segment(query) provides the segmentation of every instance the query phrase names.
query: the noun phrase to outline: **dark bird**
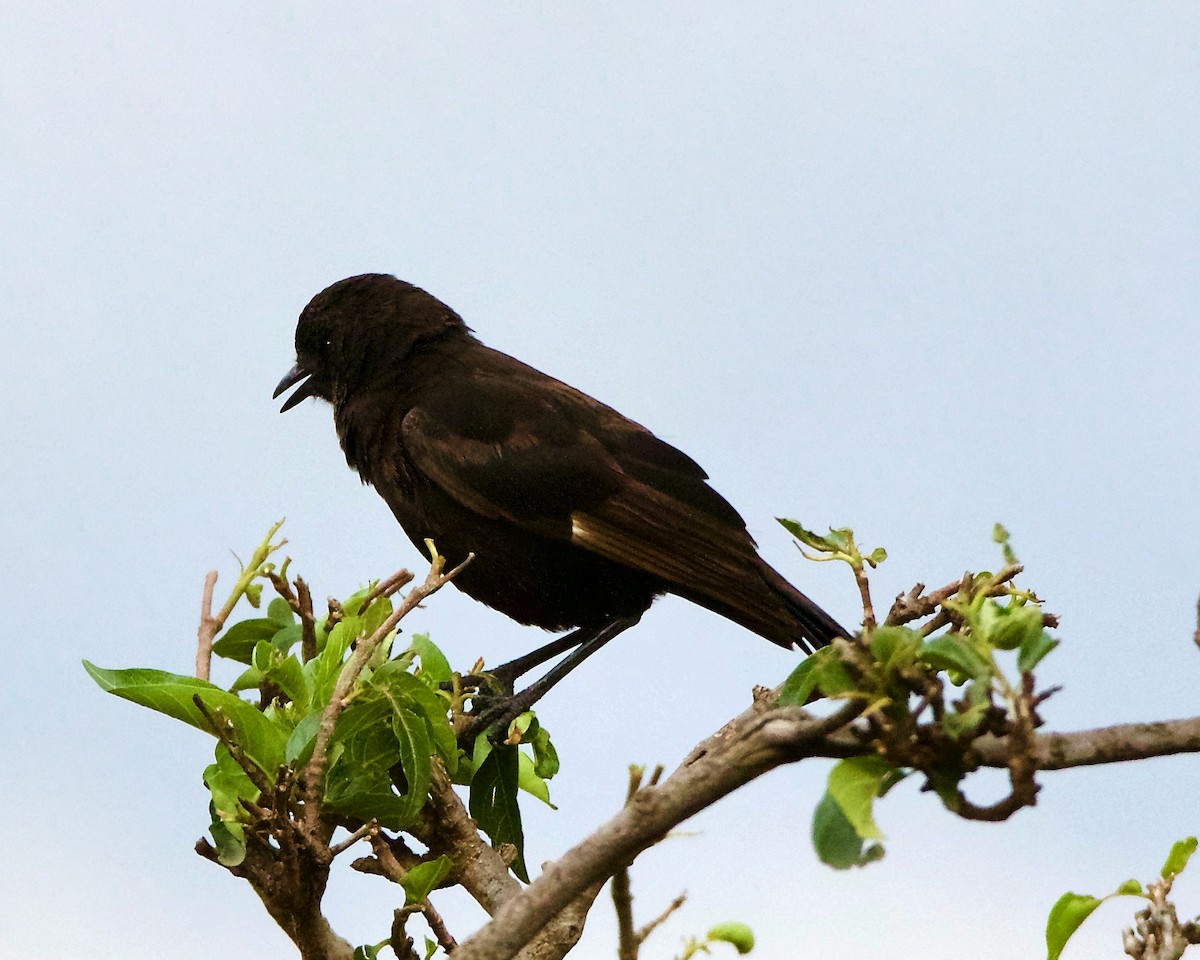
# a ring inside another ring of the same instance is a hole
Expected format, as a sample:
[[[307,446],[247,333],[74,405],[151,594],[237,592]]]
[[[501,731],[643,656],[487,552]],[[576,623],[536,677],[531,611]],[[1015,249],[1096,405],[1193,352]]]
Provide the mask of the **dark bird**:
[[[282,412],[315,395],[332,403],[337,434],[349,465],[382,496],[414,545],[430,538],[451,563],[476,554],[453,583],[468,595],[524,624],[575,632],[495,671],[509,683],[535,665],[574,647],[575,651],[511,706],[518,713],[602,643],[636,623],[656,597],[669,592],[693,601],[784,647],[811,650],[847,634],[839,624],[759,557],[741,515],[706,483],[707,475],[691,458],[608,406],[478,341],[456,312],[420,288],[388,275],[370,274],[340,280],[314,297],[300,315],[295,337],[297,363],[279,383],[274,397],[296,385]]]

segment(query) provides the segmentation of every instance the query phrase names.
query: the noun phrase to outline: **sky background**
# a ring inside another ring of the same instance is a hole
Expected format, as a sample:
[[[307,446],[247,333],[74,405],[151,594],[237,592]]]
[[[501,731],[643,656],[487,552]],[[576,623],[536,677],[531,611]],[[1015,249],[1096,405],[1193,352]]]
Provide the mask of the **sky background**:
[[[919,580],[933,587],[997,561],[991,524],[1005,522],[1033,586],[1062,618],[1061,647],[1039,676],[1067,687],[1044,710],[1052,730],[1197,714],[1200,655],[1192,643],[1200,578],[1197,453],[1200,442],[1200,8],[1192,3],[457,3],[7,2],[0,14],[0,475],[5,501],[0,579],[8,599],[0,804],[0,945],[10,958],[294,957],[250,890],[190,850],[208,824],[201,773],[212,744],[197,732],[99,692],[78,661],[190,671],[203,573],[219,567],[223,589],[273,519],[286,515],[289,552],[320,598],[420,561],[380,500],[345,468],[327,407],[310,402],[281,418],[269,393],[293,361],[293,323],[310,296],[344,275],[383,270],[419,284],[455,307],[484,340],[604,400],[693,455],[746,518],[769,560],[846,623],[856,619],[856,591],[847,571],[803,562],[772,517],[795,516],[811,527],[848,525],[891,555],[875,577],[878,604]],[[1048,907],[1066,890],[1103,894],[1131,875],[1150,880],[1174,840],[1199,831],[1197,760],[1178,758],[1045,775],[1038,806],[999,826],[958,822],[908,782],[879,805],[889,855],[868,869],[838,874],[815,861],[807,833],[829,764],[782,768],[702,814],[633,868],[639,922],[686,889],[690,900],[643,949],[643,960],[675,956],[682,936],[734,918],[756,930],[761,959],[1039,957]],[[553,811],[525,802],[531,864],[555,857],[620,807],[629,762],[669,765],[748,704],[753,684],[780,682],[797,659],[707,611],[670,597],[547,698],[540,712],[564,759]],[[464,667],[481,655],[495,664],[544,639],[449,591],[411,618]],[[340,868],[326,898],[333,927],[357,944],[386,937],[394,891]],[[1105,905],[1063,955],[1071,960],[1118,955],[1135,903]],[[574,957],[613,957],[615,922],[602,899]],[[461,939],[482,915],[452,896],[441,906]],[[1176,887],[1181,913],[1200,912],[1200,879],[1187,875]]]

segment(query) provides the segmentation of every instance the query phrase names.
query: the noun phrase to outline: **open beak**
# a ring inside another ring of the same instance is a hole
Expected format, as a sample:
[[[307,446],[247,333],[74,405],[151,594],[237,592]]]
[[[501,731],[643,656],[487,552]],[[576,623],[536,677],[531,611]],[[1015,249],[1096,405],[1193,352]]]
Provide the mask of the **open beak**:
[[[285,412],[298,404],[305,399],[315,394],[316,386],[309,372],[298,363],[280,380],[271,397],[276,399],[287,390],[298,383],[300,385],[288,398],[280,409],[280,413]]]

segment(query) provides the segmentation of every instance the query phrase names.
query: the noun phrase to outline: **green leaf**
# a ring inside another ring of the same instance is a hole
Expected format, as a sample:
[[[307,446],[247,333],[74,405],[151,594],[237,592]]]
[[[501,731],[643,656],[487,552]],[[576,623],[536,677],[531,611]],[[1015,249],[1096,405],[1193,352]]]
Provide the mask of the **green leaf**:
[[[251,666],[241,673],[235,680],[229,689],[235,693],[246,690],[257,690],[262,681],[262,675],[259,670]]]
[[[525,883],[529,882],[523,855],[523,832],[517,798],[519,771],[518,749],[514,746],[503,745],[493,748],[479,765],[470,784],[469,801],[470,814],[496,847],[505,842],[516,847],[517,856],[511,867],[512,872]]]
[[[303,634],[302,626],[297,623],[280,628],[271,638],[271,645],[281,654],[287,654],[290,649],[301,642]]]
[[[871,635],[870,649],[873,656],[887,672],[893,672],[912,664],[922,646],[922,637],[914,630],[904,627],[884,626],[876,629]]]
[[[959,634],[950,633],[937,636],[926,641],[919,655],[920,659],[939,671],[949,671],[963,678],[980,679],[990,679],[992,675],[991,661],[975,649],[968,639]]]
[[[1165,879],[1182,873],[1197,848],[1197,838],[1193,836],[1174,843],[1162,869],[1162,875]]]
[[[881,839],[882,835],[871,816],[873,803],[881,787],[894,768],[885,759],[875,756],[861,756],[839,761],[829,773],[827,793],[837,804],[860,838],[867,839]]]
[[[864,559],[872,568],[876,567],[887,559],[887,552],[884,548],[878,547],[869,554],[864,556]]]
[[[1102,900],[1090,896],[1066,893],[1053,906],[1048,917],[1046,930],[1047,960],[1057,960],[1068,940],[1083,922],[1100,904]]]
[[[743,955],[752,951],[755,941],[752,930],[745,924],[733,921],[716,924],[707,932],[707,939],[711,941],[726,942],[734,946],[738,953]]]
[[[236,866],[243,861],[246,853],[244,823],[245,813],[241,800],[256,801],[259,796],[259,791],[222,743],[218,743],[215,750],[216,762],[205,769],[203,779],[211,794],[209,807],[212,820],[210,829],[219,862],[228,867]]]
[[[314,740],[319,727],[323,711],[323,707],[309,713],[300,720],[289,736],[285,748],[285,756],[286,762],[294,767],[302,766],[307,763]]]
[[[296,657],[282,655],[272,642],[260,641],[255,647],[252,657],[252,668],[260,674],[257,686],[267,683],[271,683],[278,687],[291,701],[304,705],[308,704],[309,690],[304,671]],[[237,685],[237,689],[247,689],[244,685],[248,678],[247,674],[243,674]]]
[[[244,594],[247,600],[253,608],[258,609],[260,605],[263,586],[261,583],[250,583],[245,586],[244,590]]]
[[[537,776],[545,780],[551,779],[559,772],[560,764],[556,749],[551,741],[549,733],[539,723],[530,741],[533,751],[534,771]]]
[[[270,601],[267,611],[267,618],[280,626],[286,626],[295,623],[295,615],[289,603],[281,597],[276,597]]]
[[[319,655],[303,666],[310,689],[310,705],[315,709],[328,703],[344,662],[349,645],[358,637],[361,624],[355,617],[338,622],[331,630],[324,646]]]
[[[843,553],[852,553],[856,552],[853,536],[853,530],[849,528],[830,528],[828,533],[823,539],[828,543],[832,544],[835,551]]]
[[[423,681],[433,686],[451,682],[452,673],[449,663],[438,647],[432,643],[428,634],[416,634],[412,636],[410,647],[420,660],[420,671],[418,675]]]
[[[328,770],[324,794],[326,807],[362,820],[374,818],[389,829],[401,829],[412,822],[425,804],[432,775],[431,755],[432,746],[424,720],[405,706],[397,707],[383,699],[354,702],[337,718],[333,741],[342,751]]]
[[[942,729],[950,736],[957,739],[964,734],[973,734],[979,726],[991,705],[991,699],[989,695],[990,686],[987,682],[971,681],[966,691],[966,707],[957,706],[944,714],[941,720]]]
[[[523,752],[518,752],[518,786],[552,808],[558,808],[551,802],[547,783],[536,773],[533,760],[529,755]]]
[[[213,653],[225,659],[231,659],[247,665],[251,663],[251,658],[254,647],[259,641],[268,640],[281,628],[276,621],[265,618],[240,621],[227,628],[213,644]]]
[[[358,590],[341,602],[342,608],[347,617],[360,618],[363,612],[363,603],[371,591],[378,585],[378,581],[374,581],[369,585]]]
[[[1042,634],[1042,612],[1036,604],[1023,603],[1013,598],[1005,605],[1001,605],[993,599],[986,600],[979,611],[975,626],[980,637],[994,648],[1004,650],[1018,649],[1028,638],[1031,642]]]
[[[844,870],[854,866],[862,866],[882,856],[882,847],[875,843],[864,851],[863,841],[834,799],[827,792],[815,808],[812,824],[812,842],[820,860],[835,869]]]
[[[393,726],[400,748],[400,761],[407,784],[407,789],[403,798],[405,805],[402,811],[402,823],[406,824],[414,820],[426,803],[432,778],[432,755],[433,747],[425,720],[415,712],[405,708],[393,709]]]
[[[997,522],[994,526],[992,537],[993,541],[1001,546],[1002,555],[1006,564],[1016,564],[1018,561],[1014,551],[1009,542],[1010,535],[1008,530],[1001,524]]]
[[[457,765],[459,753],[455,734],[448,715],[449,705],[447,700],[405,669],[404,661],[392,660],[384,664],[371,675],[370,686],[386,696],[396,709],[402,706],[411,708],[426,720],[429,735],[451,774]]]
[[[272,780],[282,764],[288,732],[283,726],[275,724],[257,709],[237,696],[200,679],[149,669],[112,670],[100,668],[85,660],[82,665],[103,690],[176,719],[211,734],[209,723],[196,705],[194,698],[198,697],[211,714],[219,713],[232,723],[234,739],[247,756]]]
[[[400,883],[406,894],[406,905],[416,904],[426,900],[432,891],[449,875],[453,862],[450,857],[443,855],[433,860],[425,861],[414,866],[401,878]]]
[[[833,647],[827,647],[809,657],[815,661],[813,668],[813,676],[817,689],[825,696],[832,697],[855,690],[854,682]]]
[[[832,649],[827,647],[819,650],[801,662],[791,673],[781,686],[779,696],[776,702],[776,706],[803,706],[808,703],[816,688],[817,677],[815,673],[816,659]]]
[[[838,549],[832,542],[812,531],[807,530],[802,524],[794,520],[776,517],[777,521],[796,539],[807,546],[823,552],[833,552]]]
[[[362,631],[365,636],[371,636],[393,612],[392,599],[385,597],[378,597],[370,604],[362,615]]]
[[[430,960],[437,951],[438,950],[438,946],[437,942],[426,936],[425,941],[425,952],[423,960]]]
[[[239,823],[229,823],[214,817],[209,829],[217,855],[218,862],[227,867],[234,867],[243,862],[246,852],[244,826]]]
[[[1043,658],[1058,646],[1060,641],[1053,638],[1042,629],[1036,633],[1031,633],[1023,639],[1019,649],[1017,661],[1018,669],[1021,673],[1029,673],[1040,663]]]
[[[1124,895],[1145,896],[1141,883],[1135,879],[1131,879],[1122,883],[1116,890],[1114,895]]]
[[[214,813],[222,821],[235,822],[244,820],[244,811],[240,804],[243,799],[254,802],[259,798],[260,792],[230,753],[224,744],[218,743],[215,748],[215,762],[204,770],[203,779],[211,794]]]

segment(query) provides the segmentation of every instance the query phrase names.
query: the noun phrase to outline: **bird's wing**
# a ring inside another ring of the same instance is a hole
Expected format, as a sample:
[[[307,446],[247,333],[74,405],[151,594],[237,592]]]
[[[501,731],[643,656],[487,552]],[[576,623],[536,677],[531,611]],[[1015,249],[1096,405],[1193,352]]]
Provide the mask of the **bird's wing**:
[[[686,595],[719,599],[740,608],[742,598],[729,595],[760,562],[741,516],[706,483],[706,473],[689,457],[620,414],[568,386],[521,365],[522,370],[506,369],[501,377],[477,372],[466,384],[461,379],[446,389],[430,392],[403,420],[402,442],[415,467],[456,500],[481,516],[505,520],[539,534],[572,542],[594,553],[662,578]],[[762,589],[762,580],[756,575],[747,586],[748,595]],[[754,607],[763,597],[747,595],[743,603]]]

